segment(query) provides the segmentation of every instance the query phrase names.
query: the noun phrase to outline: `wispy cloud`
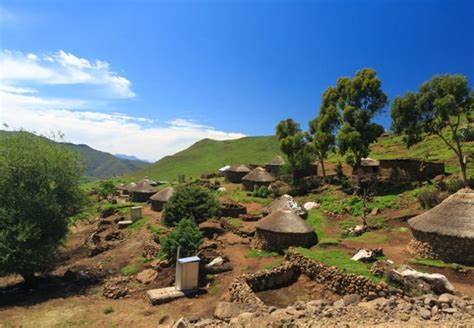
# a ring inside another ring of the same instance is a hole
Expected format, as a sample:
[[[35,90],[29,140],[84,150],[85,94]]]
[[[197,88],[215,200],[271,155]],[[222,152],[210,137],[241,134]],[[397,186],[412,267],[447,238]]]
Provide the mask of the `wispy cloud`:
[[[0,82],[4,85],[13,86],[26,83],[32,83],[40,85],[73,85],[78,84],[98,86],[102,88],[103,96],[107,98],[131,98],[135,97],[135,93],[131,89],[131,81],[111,70],[109,63],[101,60],[92,61],[61,50],[54,53],[44,54],[24,53],[16,51],[3,50],[0,54]]]

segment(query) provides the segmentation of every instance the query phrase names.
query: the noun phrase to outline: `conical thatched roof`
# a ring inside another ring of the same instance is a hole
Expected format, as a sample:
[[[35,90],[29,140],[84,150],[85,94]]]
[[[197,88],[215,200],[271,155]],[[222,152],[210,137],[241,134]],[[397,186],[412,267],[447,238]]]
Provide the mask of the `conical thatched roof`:
[[[277,155],[269,162],[264,165],[278,166],[281,166],[285,164],[285,162],[281,156]]]
[[[257,167],[249,173],[245,175],[242,179],[243,180],[249,181],[264,182],[271,182],[275,181],[275,178],[269,173],[264,169],[260,167]]]
[[[281,233],[310,233],[315,231],[305,220],[303,220],[300,216],[296,215],[293,211],[289,210],[282,211],[276,211],[257,222],[256,227],[258,229]]]
[[[226,171],[227,172],[239,172],[243,173],[252,171],[246,166],[247,165],[241,164],[239,165],[233,165],[229,167]]]
[[[170,187],[167,187],[150,197],[150,199],[155,201],[166,202],[170,199],[174,192],[174,188]]]
[[[152,186],[151,186],[149,182],[145,180],[143,180],[137,184],[133,187],[127,190],[131,191],[129,192],[144,193],[151,193],[156,192],[156,189]]]
[[[297,203],[293,198],[292,196],[288,195],[282,195],[282,196],[278,198],[273,200],[272,203],[271,203],[263,208],[263,213],[266,214],[270,214],[277,211],[284,210],[290,210],[302,217],[308,216],[307,215],[307,211],[303,208],[297,204]]]
[[[137,186],[138,185],[134,182],[132,182],[128,184],[122,189],[127,191],[129,192],[132,191],[133,188]]]
[[[460,190],[446,199],[440,204],[428,211],[409,220],[408,222],[412,229],[424,232],[433,233],[457,237],[470,238],[474,238],[474,191],[470,189],[466,188]]]

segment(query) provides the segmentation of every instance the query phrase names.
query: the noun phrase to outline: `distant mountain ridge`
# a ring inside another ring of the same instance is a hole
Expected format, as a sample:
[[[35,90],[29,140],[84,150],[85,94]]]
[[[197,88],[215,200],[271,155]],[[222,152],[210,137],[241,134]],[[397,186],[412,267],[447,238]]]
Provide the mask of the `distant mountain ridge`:
[[[59,142],[48,140],[62,145],[70,149],[78,152],[84,160],[85,170],[84,175],[85,179],[89,180],[106,179],[115,176],[125,175],[142,169],[151,164],[144,161],[119,158],[109,153],[94,149],[87,145]],[[0,130],[0,134],[15,133],[20,133],[22,132]]]
[[[116,157],[120,159],[123,159],[135,161],[139,161],[148,163],[152,163],[152,162],[145,160],[139,158],[133,155],[121,154],[112,154]]]

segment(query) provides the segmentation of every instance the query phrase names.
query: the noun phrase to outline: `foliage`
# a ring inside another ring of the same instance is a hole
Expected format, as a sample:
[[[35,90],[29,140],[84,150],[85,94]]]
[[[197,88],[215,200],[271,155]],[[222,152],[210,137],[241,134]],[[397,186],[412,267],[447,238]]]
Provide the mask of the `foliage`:
[[[259,186],[261,187],[254,186],[254,189],[252,195],[253,197],[266,198],[271,195],[271,191],[265,186]]]
[[[339,152],[343,155],[350,153],[346,160],[354,167],[361,165],[361,159],[368,156],[370,151],[369,147],[384,131],[383,127],[377,124],[372,122],[372,118],[381,112],[388,102],[388,98],[381,88],[381,81],[376,75],[375,69],[366,68],[358,71],[353,79],[346,77],[339,78],[335,87],[329,87],[325,92],[323,96],[323,103],[325,108],[330,109],[331,115],[331,124],[336,124],[336,120],[333,113],[337,112],[339,117],[336,128],[338,128],[337,140]]]
[[[128,225],[127,230],[136,231],[140,231],[144,225],[145,225],[148,223],[149,219],[148,217],[142,217],[129,226]]]
[[[98,195],[102,197],[102,198],[106,198],[108,196],[113,194],[115,190],[115,188],[114,183],[110,180],[105,180],[100,182],[98,191]]]
[[[292,173],[293,173],[299,169],[306,169],[311,165],[312,159],[312,147],[307,138],[308,135],[302,132],[298,123],[290,119],[280,121],[276,127],[276,135],[279,141],[281,151],[287,156],[290,169]]]
[[[234,218],[228,217],[230,218],[226,218],[224,219],[228,222],[233,226],[237,228],[242,228],[243,226],[243,224],[241,220],[236,218]]]
[[[445,182],[445,190],[451,194],[455,193],[459,190],[464,187],[464,182],[458,179],[453,179]]]
[[[181,220],[174,231],[160,239],[161,248],[160,252],[169,260],[175,260],[176,258],[178,247],[180,247],[180,257],[190,256],[194,254],[202,243],[203,241],[203,235],[196,224],[194,220],[187,218]]]
[[[184,186],[176,190],[176,191],[166,204],[164,210],[163,216],[165,224],[169,226],[177,224],[181,219],[191,219],[198,223],[217,215],[219,210],[219,205],[215,195],[207,189],[196,186]]]
[[[401,97],[396,97],[391,107],[392,128],[396,133],[404,135],[403,140],[408,148],[422,141],[425,135],[434,135],[440,138],[456,155],[464,185],[467,185],[466,164],[464,145],[467,140],[462,131],[469,128],[468,123],[474,108],[474,91],[470,88],[466,77],[462,75],[438,75],[422,84],[417,93],[409,92]]]
[[[105,308],[104,306],[103,313],[105,314],[109,314],[114,312],[114,308],[113,310],[112,306],[106,306]]]
[[[22,275],[26,280],[33,278],[35,272],[41,272],[51,269],[55,263],[58,247],[68,232],[68,218],[79,213],[85,202],[85,197],[79,186],[82,173],[82,168],[79,155],[44,138],[25,132],[20,132],[0,136],[0,275],[15,273]]]
[[[323,213],[319,209],[315,209],[308,212],[308,216],[306,222],[313,227],[317,235],[318,239],[318,245],[330,244],[334,245],[340,243],[337,239],[330,236],[326,233],[329,223]]]
[[[140,265],[138,264],[131,264],[122,268],[120,271],[123,275],[128,276],[133,275],[139,272],[140,270]]]

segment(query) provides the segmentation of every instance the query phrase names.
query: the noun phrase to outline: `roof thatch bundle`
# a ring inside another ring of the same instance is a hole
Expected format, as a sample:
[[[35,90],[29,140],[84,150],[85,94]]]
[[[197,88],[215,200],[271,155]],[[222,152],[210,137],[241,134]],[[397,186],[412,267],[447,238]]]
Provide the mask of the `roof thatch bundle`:
[[[156,191],[156,190],[147,180],[143,180],[137,184],[129,189],[128,190],[133,193],[155,193]]]
[[[281,166],[285,164],[285,162],[281,156],[279,155],[277,155],[269,162],[264,165],[269,166]]]
[[[275,178],[263,168],[261,167],[257,167],[241,179],[244,181],[266,182],[270,183],[276,180],[275,179]]]
[[[269,231],[277,233],[283,233],[300,234],[313,233],[314,229],[304,220],[299,216],[290,210],[279,210],[281,211],[276,211],[257,222],[256,227],[257,229]]]
[[[474,239],[474,190],[467,188],[460,190],[446,199],[440,204],[428,211],[409,220],[408,222],[413,230],[417,230],[427,233],[433,233],[441,235],[463,238],[467,238]]]
[[[238,165],[233,165],[226,169],[225,171],[228,172],[237,172],[242,173],[246,172],[247,173],[251,171],[246,165],[242,164]]]
[[[167,202],[171,197],[174,193],[174,188],[172,187],[168,187],[156,193],[151,197],[150,198],[152,201]]]

